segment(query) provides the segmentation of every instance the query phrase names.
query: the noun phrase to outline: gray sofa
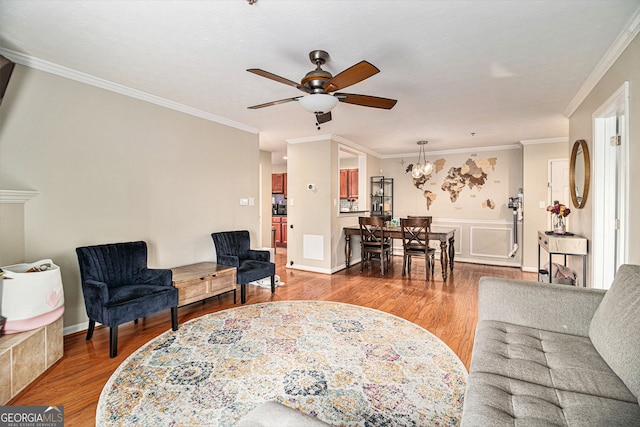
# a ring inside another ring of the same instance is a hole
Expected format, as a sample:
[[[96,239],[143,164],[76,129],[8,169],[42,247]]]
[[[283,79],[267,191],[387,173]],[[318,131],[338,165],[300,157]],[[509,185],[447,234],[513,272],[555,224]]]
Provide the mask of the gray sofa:
[[[478,320],[461,426],[465,427],[480,426],[586,426],[640,426],[640,266],[625,265],[620,268],[609,291],[568,286],[485,277],[479,281]]]

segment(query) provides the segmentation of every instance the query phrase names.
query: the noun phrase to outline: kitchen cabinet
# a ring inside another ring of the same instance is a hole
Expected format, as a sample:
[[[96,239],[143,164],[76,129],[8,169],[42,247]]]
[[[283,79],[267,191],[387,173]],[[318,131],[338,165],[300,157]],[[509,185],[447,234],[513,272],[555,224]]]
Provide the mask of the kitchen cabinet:
[[[347,186],[348,190],[348,198],[358,198],[359,174],[359,169],[348,169],[348,182]]]
[[[340,172],[340,191],[339,189],[340,195],[340,199],[344,199],[348,198],[348,191],[347,187],[348,183],[348,171],[345,169],[341,169]]]
[[[272,217],[272,226],[275,231],[275,240],[276,246],[281,247],[286,247],[287,241],[287,217],[283,216],[279,216],[277,217]]]
[[[358,199],[359,173],[359,169],[340,169],[340,199],[354,198]]]
[[[284,192],[285,187],[284,176],[286,174],[279,173],[281,174],[272,174],[272,194],[283,194]]]
[[[272,226],[274,230],[275,228],[275,239],[276,247],[280,245],[282,241],[281,236],[281,217],[272,217]]]
[[[287,196],[287,173],[277,173],[272,175],[272,194],[284,194],[285,199]]]

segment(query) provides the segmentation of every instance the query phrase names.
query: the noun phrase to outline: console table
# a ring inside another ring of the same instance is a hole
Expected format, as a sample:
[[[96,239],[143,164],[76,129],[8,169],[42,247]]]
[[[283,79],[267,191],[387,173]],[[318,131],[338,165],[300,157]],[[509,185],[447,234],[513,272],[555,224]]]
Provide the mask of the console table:
[[[234,291],[234,305],[236,302],[236,268],[217,264],[212,262],[202,262],[199,263],[172,268],[172,285],[178,289],[179,300],[178,305],[179,307],[214,296],[224,293]]]
[[[553,255],[564,255],[564,265],[566,266],[567,256],[581,256],[583,260],[582,285],[586,288],[586,269],[587,243],[587,239],[581,236],[575,235],[548,234],[544,231],[538,231],[538,272],[540,271],[541,265],[541,248],[545,249],[549,255],[549,265],[551,269]],[[551,282],[551,270],[549,274]]]

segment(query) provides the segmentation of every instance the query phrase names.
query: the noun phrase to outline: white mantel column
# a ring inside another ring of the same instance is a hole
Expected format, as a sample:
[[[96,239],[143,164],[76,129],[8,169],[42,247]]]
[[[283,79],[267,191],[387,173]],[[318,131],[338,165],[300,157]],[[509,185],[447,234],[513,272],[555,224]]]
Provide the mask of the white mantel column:
[[[24,262],[25,250],[24,209],[24,204],[38,193],[34,191],[4,190],[0,190],[0,265],[9,265]]]

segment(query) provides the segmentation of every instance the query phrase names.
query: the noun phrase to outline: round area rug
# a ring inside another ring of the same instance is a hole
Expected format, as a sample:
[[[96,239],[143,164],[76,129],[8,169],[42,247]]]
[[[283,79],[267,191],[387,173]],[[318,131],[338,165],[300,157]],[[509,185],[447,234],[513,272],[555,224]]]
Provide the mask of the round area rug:
[[[334,425],[347,426],[436,426],[458,425],[461,418],[467,373],[459,358],[441,341],[425,329],[403,319],[380,311],[342,303],[314,301],[289,301],[249,305],[209,314],[180,325],[179,331],[168,331],[146,344],[124,361],[107,382],[101,394],[97,409],[96,424],[100,426],[163,426],[167,425],[214,426],[231,426],[262,401],[276,401]]]

